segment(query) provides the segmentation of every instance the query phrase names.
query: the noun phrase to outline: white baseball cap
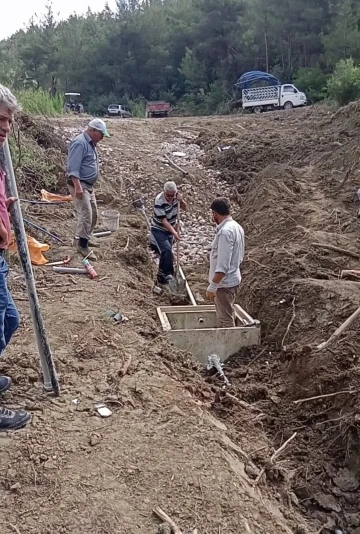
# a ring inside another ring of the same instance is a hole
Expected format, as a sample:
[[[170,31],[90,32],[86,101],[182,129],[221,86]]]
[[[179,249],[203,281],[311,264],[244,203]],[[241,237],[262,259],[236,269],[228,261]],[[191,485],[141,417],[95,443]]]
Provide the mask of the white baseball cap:
[[[105,137],[109,138],[110,136],[106,128],[106,126],[105,122],[101,119],[95,119],[91,120],[88,126],[101,132],[104,136]]]

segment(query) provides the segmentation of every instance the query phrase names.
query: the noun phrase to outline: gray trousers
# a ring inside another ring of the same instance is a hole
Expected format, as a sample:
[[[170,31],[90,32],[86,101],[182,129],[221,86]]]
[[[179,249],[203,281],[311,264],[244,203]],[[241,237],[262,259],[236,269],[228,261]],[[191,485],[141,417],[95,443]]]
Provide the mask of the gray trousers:
[[[77,216],[76,236],[89,240],[92,233],[96,225],[98,217],[96,198],[93,190],[91,193],[87,188],[83,188],[83,195],[81,199],[76,198],[75,194],[75,190],[72,185],[68,184],[68,187],[73,200],[74,205]]]
[[[228,288],[221,288],[217,289],[215,299],[215,304],[218,327],[225,328],[231,328],[236,326],[235,321],[235,312],[234,307],[236,294],[239,287],[239,285],[234,287]]]

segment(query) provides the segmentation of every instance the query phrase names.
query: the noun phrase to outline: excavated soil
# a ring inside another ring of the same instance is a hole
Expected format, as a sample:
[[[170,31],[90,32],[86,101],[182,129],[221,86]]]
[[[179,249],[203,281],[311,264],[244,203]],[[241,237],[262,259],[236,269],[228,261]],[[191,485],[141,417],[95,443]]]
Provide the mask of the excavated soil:
[[[99,209],[119,209],[121,230],[103,241],[97,264],[98,280],[55,274],[49,267],[35,268],[39,298],[63,390],[58,399],[41,393],[41,377],[23,278],[15,255],[11,260],[10,286],[22,314],[22,325],[2,360],[1,371],[13,377],[15,385],[2,401],[7,407],[25,407],[33,413],[32,425],[23,431],[0,436],[0,495],[4,504],[0,520],[1,532],[101,534],[155,532],[158,524],[151,511],[158,505],[186,532],[259,534],[335,532],[358,534],[360,526],[358,509],[360,470],[358,427],[360,385],[357,340],[360,328],[356,321],[325,350],[315,350],[359,306],[359,279],[340,279],[342,269],[356,269],[360,258],[357,215],[358,163],[357,128],[360,121],[360,106],[354,104],[334,114],[323,107],[253,116],[152,120],[108,121],[112,138],[101,145],[102,178],[98,189]],[[226,392],[218,378],[208,376],[190,356],[174,348],[160,330],[155,307],[172,302],[168,297],[151,294],[156,268],[146,245],[146,226],[133,209],[132,201],[142,196],[149,211],[153,199],[167,179],[176,179],[190,205],[184,217],[182,256],[188,280],[200,303],[207,286],[207,251],[213,231],[207,210],[213,197],[222,193],[232,197],[236,219],[245,227],[246,251],[239,303],[262,324],[262,347],[240,351],[224,367],[232,385]],[[21,197],[37,198],[42,187],[64,193],[63,166],[66,142],[86,125],[86,119],[71,117],[52,121],[51,125],[27,118],[20,121],[21,141],[32,157],[17,165]],[[25,206],[26,216],[61,237],[68,244],[61,246],[38,233],[35,237],[52,245],[47,257],[53,262],[71,254],[73,267],[80,263],[72,246],[74,220],[71,206]],[[103,401],[114,413],[108,420],[99,418],[93,405]],[[120,311],[130,320],[116,325],[105,315],[108,310]],[[269,457],[296,432],[296,436],[272,463]],[[352,252],[351,257],[313,244],[333,245]],[[167,164],[164,152],[186,171],[183,175]],[[265,472],[254,489],[254,483],[263,467]]]

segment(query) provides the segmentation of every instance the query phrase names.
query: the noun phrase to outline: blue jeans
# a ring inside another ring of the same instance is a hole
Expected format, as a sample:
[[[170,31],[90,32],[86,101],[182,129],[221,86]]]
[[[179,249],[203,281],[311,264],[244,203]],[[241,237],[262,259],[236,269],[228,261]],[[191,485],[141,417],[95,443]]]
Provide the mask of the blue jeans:
[[[0,255],[0,356],[1,356],[12,337],[14,333],[18,328],[20,323],[20,319],[18,311],[14,303],[7,286],[7,282],[8,266],[4,258]]]
[[[170,275],[173,276],[174,274],[173,257],[172,249],[173,243],[173,236],[164,231],[152,228],[151,231],[156,241],[158,247],[160,251],[160,256],[159,269],[157,277],[157,282],[163,285],[166,281],[166,277]]]

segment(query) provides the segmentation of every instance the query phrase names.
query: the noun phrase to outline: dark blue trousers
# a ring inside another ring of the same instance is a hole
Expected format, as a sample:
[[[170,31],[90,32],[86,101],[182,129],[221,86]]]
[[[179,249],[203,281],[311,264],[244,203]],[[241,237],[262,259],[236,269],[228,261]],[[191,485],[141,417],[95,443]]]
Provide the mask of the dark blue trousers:
[[[160,255],[160,260],[158,273],[157,278],[157,282],[161,284],[166,283],[166,277],[170,276],[174,276],[173,255],[172,251],[173,241],[173,236],[167,232],[159,230],[152,228],[151,231],[159,249]]]
[[[10,341],[12,336],[19,326],[20,320],[19,314],[7,287],[7,282],[8,266],[4,258],[0,255],[0,357]]]

